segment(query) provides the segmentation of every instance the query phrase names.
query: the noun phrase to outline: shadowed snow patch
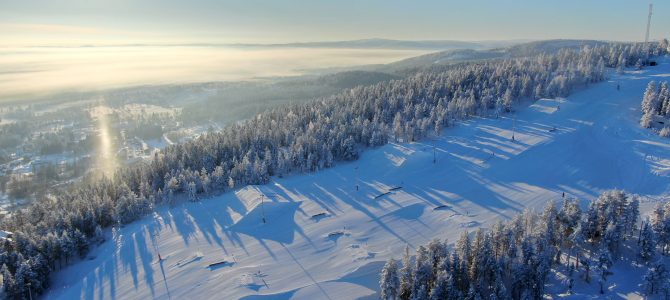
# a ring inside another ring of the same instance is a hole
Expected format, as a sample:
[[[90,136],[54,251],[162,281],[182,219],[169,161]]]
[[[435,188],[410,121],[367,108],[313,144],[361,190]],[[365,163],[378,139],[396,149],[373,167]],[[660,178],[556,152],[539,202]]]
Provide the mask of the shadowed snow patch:
[[[297,210],[302,202],[266,202],[262,205],[258,204],[245,215],[228,228],[229,231],[248,235],[260,239],[271,240],[282,243],[292,243],[294,239],[294,233],[298,228],[294,218]],[[267,221],[263,224],[263,217]]]

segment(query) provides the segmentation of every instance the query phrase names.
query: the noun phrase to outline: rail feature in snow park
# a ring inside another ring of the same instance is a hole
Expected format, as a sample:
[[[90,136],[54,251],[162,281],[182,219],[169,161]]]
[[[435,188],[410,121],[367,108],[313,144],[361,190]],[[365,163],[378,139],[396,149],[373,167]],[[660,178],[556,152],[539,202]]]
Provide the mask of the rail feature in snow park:
[[[402,186],[397,186],[389,188],[386,192],[379,194],[374,197],[374,199],[377,199],[390,194],[395,191],[402,189]]]
[[[233,262],[230,262],[226,260],[222,260],[224,261],[220,261],[208,264],[207,267],[210,268],[214,268],[219,267],[228,266],[233,264]]]
[[[320,212],[322,213],[318,213],[311,216],[311,220],[312,219],[316,221],[317,221],[324,218],[328,216],[328,214],[324,212]]]

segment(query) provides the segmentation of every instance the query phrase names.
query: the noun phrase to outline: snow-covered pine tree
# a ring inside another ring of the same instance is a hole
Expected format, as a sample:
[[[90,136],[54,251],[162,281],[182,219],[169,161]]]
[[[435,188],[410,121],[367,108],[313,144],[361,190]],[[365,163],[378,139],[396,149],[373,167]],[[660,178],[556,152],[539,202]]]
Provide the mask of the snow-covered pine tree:
[[[623,229],[619,222],[612,222],[608,224],[608,225],[604,233],[603,238],[603,243],[605,247],[607,247],[614,261],[618,260],[619,255],[619,251],[622,240],[624,234]]]
[[[638,196],[632,196],[626,207],[625,220],[625,232],[630,233],[634,232],[636,228],[638,221],[640,213],[639,212],[639,207],[640,201]],[[624,235],[624,241],[626,236]]]
[[[651,225],[656,237],[656,243],[661,249],[662,254],[666,254],[667,250],[670,245],[670,202],[666,202],[665,205],[658,204],[655,208],[652,214]]]
[[[420,295],[422,289],[428,289],[428,287],[432,286],[432,280],[433,273],[431,259],[429,255],[428,250],[422,245],[418,247],[415,261],[414,274],[414,278],[412,288],[412,295],[416,296]],[[425,291],[427,297],[428,290]],[[425,298],[416,298],[419,299],[426,299]]]
[[[89,247],[88,240],[85,234],[80,231],[76,228],[72,233],[72,240],[73,240],[76,251],[77,254],[82,258],[85,256],[88,251]]]
[[[447,257],[448,253],[446,244],[441,242],[439,239],[434,239],[427,245],[428,254],[430,261],[432,272],[430,281],[433,282],[437,276],[437,274],[440,270],[439,268],[441,264],[445,267],[448,267],[448,261]]]
[[[638,254],[640,258],[643,262],[647,262],[651,260],[655,256],[656,248],[656,238],[651,226],[648,222],[644,222],[642,225],[639,238],[638,245]]]
[[[205,170],[204,166],[200,173],[201,178],[200,179],[202,190],[202,191],[205,195],[209,194],[210,191],[212,186],[212,182],[210,177],[206,169]]]
[[[555,255],[555,248],[549,245],[546,239],[541,237],[536,240],[536,255],[532,261],[531,265],[532,267],[532,287],[533,295],[537,298],[541,298],[544,293],[546,280],[551,270],[553,259]]]
[[[480,295],[480,291],[473,285],[472,284],[468,290],[467,297],[466,295],[465,300],[481,300],[483,299],[481,293]]]
[[[488,299],[495,300],[506,300],[511,298],[508,293],[504,283],[502,270],[498,268],[493,275],[494,279],[493,284],[491,288],[491,292]]]
[[[356,149],[356,143],[352,136],[349,137],[343,141],[342,146],[343,159],[346,160],[354,160],[358,159],[358,152]]]
[[[574,264],[570,264],[568,267],[567,284],[566,283],[567,289],[567,293],[570,294],[568,295],[573,294],[574,282],[574,276],[575,266]]]
[[[447,271],[441,270],[443,271],[438,272],[433,288],[432,288],[429,296],[430,300],[456,299],[459,299],[459,293],[455,285],[453,277]]]
[[[388,300],[393,300],[397,299],[399,295],[398,293],[400,285],[400,282],[398,274],[398,266],[397,262],[392,258],[387,261],[382,270],[381,275],[380,283],[381,291],[381,299]]]
[[[502,102],[504,110],[507,112],[508,112],[512,111],[513,101],[512,90],[508,88],[505,92],[502,98]]]
[[[406,246],[404,255],[402,261],[403,266],[400,270],[400,283],[398,295],[398,298],[404,300],[410,300],[412,293],[412,289],[414,282],[414,275],[413,266],[409,252],[409,246]]]
[[[665,49],[665,54],[670,53],[670,43],[669,43],[667,38],[664,38],[659,46],[661,49]]]
[[[2,275],[3,285],[4,292],[8,299],[20,299],[22,294],[18,291],[14,277],[14,275],[9,270],[6,264],[3,264],[0,270],[0,274]]]
[[[653,120],[653,113],[649,112],[645,112],[647,113],[644,113],[640,120],[640,126],[644,128],[651,128]]]
[[[412,293],[412,295],[411,300],[423,300],[428,299],[429,295],[429,290],[426,284],[422,284],[417,288],[416,292]]]
[[[574,232],[575,227],[577,226],[582,215],[582,212],[577,199],[567,197],[563,199],[563,203],[558,213],[558,219],[560,223],[560,227],[564,238],[569,237],[572,232]]]
[[[94,237],[94,241],[98,243],[101,243],[105,241],[104,233],[101,226],[97,225],[95,230]]]
[[[585,239],[589,241],[593,244],[596,242],[596,238],[598,238],[600,234],[598,229],[599,221],[598,211],[595,202],[590,202],[585,217],[581,220],[580,225],[581,233]]]
[[[187,188],[188,197],[190,201],[197,201],[198,199],[197,195],[196,184],[193,182],[189,182]]]
[[[217,165],[211,174],[211,183],[214,189],[222,189],[226,186],[225,181],[225,176],[224,169],[221,165]]]
[[[471,244],[469,235],[467,231],[462,233],[460,237],[455,246],[455,251],[458,256],[459,260],[459,269],[457,273],[459,277],[457,282],[461,291],[467,291],[470,285],[469,269],[472,261],[471,250]]]
[[[643,96],[643,99],[641,105],[641,110],[643,115],[648,114],[652,116],[657,114],[656,108],[656,104],[658,97],[657,89],[657,85],[656,81],[650,81],[648,84]]]
[[[586,259],[580,259],[580,262],[584,270],[584,276],[583,278],[586,283],[590,283],[591,281],[591,264],[588,259],[584,258]]]
[[[34,286],[39,288],[43,285],[39,280],[36,273],[30,265],[30,261],[26,260],[21,260],[18,264],[14,277],[15,292],[18,294],[18,299],[26,299],[30,292],[28,289],[32,288]]]
[[[663,137],[668,138],[670,137],[670,126],[664,126],[659,132],[659,136]]]
[[[651,296],[658,294],[662,294],[662,299],[668,299],[668,296],[670,296],[670,284],[669,286],[670,277],[664,263],[658,262],[651,268],[647,272],[643,278],[643,282],[642,286],[644,291],[644,295]]]
[[[598,274],[598,281],[600,289],[600,294],[604,294],[605,290],[604,289],[607,281],[607,277],[611,274],[610,269],[613,263],[609,249],[604,245],[597,251],[597,264],[596,266]]]
[[[469,281],[467,278],[467,269],[463,267],[464,262],[461,261],[461,259],[456,251],[452,251],[450,257],[450,266],[449,273],[452,277],[456,290],[461,291],[465,290],[469,285]]]
[[[659,115],[670,117],[670,88],[667,81],[661,82],[660,88],[658,93],[658,97],[656,105],[656,109]]]
[[[541,226],[540,231],[548,244],[553,247],[559,247],[562,241],[562,236],[559,231],[557,220],[558,220],[558,209],[557,209],[554,201],[552,200],[546,205],[542,214],[540,217],[540,222]]]
[[[470,283],[475,289],[480,290],[484,288],[483,282],[481,282],[482,277],[480,271],[481,273],[481,264],[485,258],[484,247],[485,249],[484,233],[481,228],[475,232],[475,237],[472,242],[472,245],[470,250],[471,254],[471,261],[469,264],[468,272],[468,276],[470,280]]]

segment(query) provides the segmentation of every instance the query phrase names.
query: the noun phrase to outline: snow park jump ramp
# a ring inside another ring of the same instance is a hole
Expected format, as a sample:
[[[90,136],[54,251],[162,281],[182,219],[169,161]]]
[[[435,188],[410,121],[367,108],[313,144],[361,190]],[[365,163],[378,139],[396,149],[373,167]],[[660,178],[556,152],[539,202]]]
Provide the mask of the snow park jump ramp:
[[[643,196],[642,211],[649,210],[655,200],[669,195],[670,142],[639,126],[639,102],[649,80],[670,80],[670,62],[665,58],[658,66],[621,75],[610,74],[611,79],[579,91],[564,99],[543,99],[500,118],[475,118],[444,130],[442,136],[417,143],[390,144],[363,152],[359,160],[314,173],[273,179],[269,185],[247,187],[195,203],[183,203],[173,207],[160,207],[155,214],[108,233],[108,240],[91,251],[88,257],[58,272],[45,299],[211,299],[214,294],[217,299],[290,299],[341,299],[377,296],[377,272],[389,257],[399,258],[406,245],[413,248],[437,238],[455,241],[461,232],[511,217],[525,209],[540,209],[550,200],[560,200],[562,193],[588,202],[607,189],[620,188]],[[377,195],[397,186],[403,187],[375,200]],[[614,287],[618,293],[628,294],[627,285]],[[217,261],[231,262],[216,268],[206,267]],[[260,193],[265,195],[262,207],[258,202]],[[316,220],[314,215],[327,216]]]

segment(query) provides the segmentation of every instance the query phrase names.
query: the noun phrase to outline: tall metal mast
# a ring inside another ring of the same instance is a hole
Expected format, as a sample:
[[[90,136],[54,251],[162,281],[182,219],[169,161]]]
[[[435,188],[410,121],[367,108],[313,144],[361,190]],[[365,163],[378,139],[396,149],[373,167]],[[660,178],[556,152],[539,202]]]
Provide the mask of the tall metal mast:
[[[649,61],[649,40],[650,28],[652,13],[653,8],[653,4],[651,3],[650,2],[649,7],[648,21],[647,25],[645,39],[645,46],[644,44],[645,52],[645,65],[647,65]]]

